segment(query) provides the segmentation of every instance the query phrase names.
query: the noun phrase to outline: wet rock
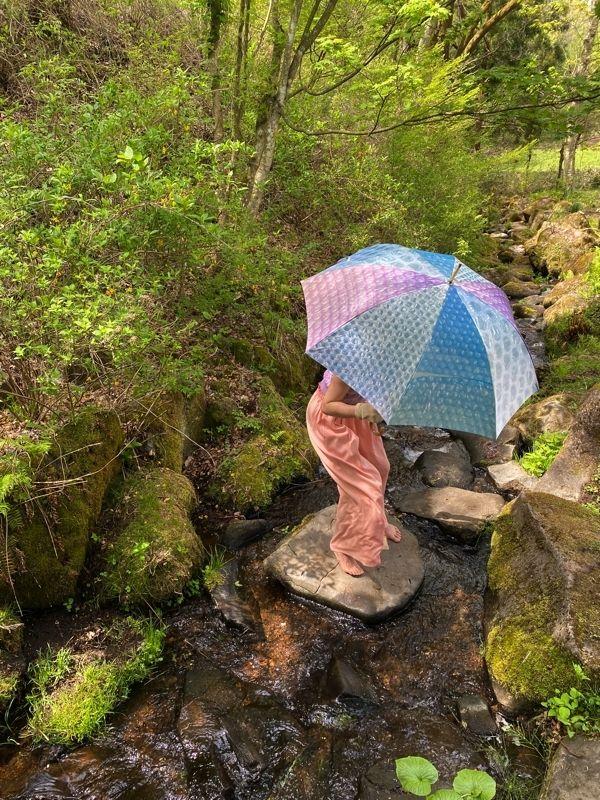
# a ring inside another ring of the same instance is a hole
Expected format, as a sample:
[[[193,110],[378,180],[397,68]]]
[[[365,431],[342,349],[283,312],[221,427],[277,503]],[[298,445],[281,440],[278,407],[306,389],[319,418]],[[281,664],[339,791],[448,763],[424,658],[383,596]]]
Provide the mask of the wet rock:
[[[362,675],[346,660],[336,657],[331,661],[327,674],[327,682],[326,689],[328,694],[333,700],[346,701],[354,705],[372,705],[378,703],[377,693],[366,677]]]
[[[516,322],[520,333],[525,342],[532,360],[534,367],[538,373],[544,370],[547,365],[547,357],[544,336],[540,329],[534,325],[530,319],[517,319]]]
[[[530,443],[542,433],[557,432],[565,432],[569,430],[573,422],[574,417],[567,405],[566,394],[556,394],[543,399],[537,402],[525,405],[511,418],[510,425],[518,429],[522,438],[525,442]]]
[[[467,489],[473,483],[473,472],[468,454],[463,446],[463,452],[447,452],[432,450],[423,452],[415,462],[415,468],[420,472],[423,482],[432,487],[444,487],[453,486]]]
[[[499,240],[503,240],[508,238],[508,234],[504,231],[494,231],[490,233],[489,232],[488,236],[493,239]]]
[[[471,694],[465,694],[459,700],[457,706],[460,719],[462,725],[473,733],[479,736],[491,736],[496,734],[498,729],[494,719],[485,700],[477,695]]]
[[[600,739],[587,738],[582,735],[578,735],[570,739],[564,739],[559,743],[551,760],[539,800],[592,800],[596,798],[600,789]]]
[[[515,280],[511,280],[502,286],[502,289],[510,299],[518,299],[533,295],[537,295],[539,292],[539,285],[531,281],[524,281],[516,279]]]
[[[393,759],[381,761],[373,765],[360,780],[360,786],[357,800],[404,800],[408,796],[403,793],[395,773],[395,768]]]
[[[505,508],[497,520],[491,542],[484,620],[486,663],[498,701],[510,710],[517,711],[545,699],[557,689],[566,690],[574,683],[573,661],[579,661],[591,677],[600,674],[600,576],[598,561],[600,542],[600,518],[579,504],[536,491],[525,490]]]
[[[538,484],[538,490],[571,500],[579,500],[586,488],[594,479],[600,466],[600,384],[597,384],[588,394],[578,411],[567,438],[555,459]]]
[[[485,529],[486,525],[497,517],[505,504],[504,499],[497,494],[474,492],[452,487],[438,489],[434,488],[410,492],[394,499],[394,503],[397,510],[435,521],[447,532],[463,541],[469,541],[480,535]]]
[[[253,541],[272,529],[272,525],[266,519],[233,519],[227,526],[224,532],[220,537],[220,541],[227,547],[231,549],[238,549]]]
[[[330,506],[303,522],[265,561],[266,570],[294,593],[355,616],[366,622],[378,622],[403,608],[412,598],[420,587],[424,575],[424,571],[417,540],[410,531],[403,529],[401,543],[389,542],[389,549],[382,552],[382,568],[366,569],[365,574],[359,577],[352,577],[342,571],[329,547],[335,516],[336,506]],[[392,523],[401,527],[398,521],[390,517]]]
[[[490,465],[487,469],[488,474],[494,485],[500,491],[519,492],[526,488],[533,489],[539,480],[525,471],[518,462],[513,460],[502,464],[494,465]]]
[[[479,435],[466,432],[452,431],[452,434],[462,441],[468,451],[471,461],[474,466],[486,466],[490,464],[501,463],[512,459],[515,448],[514,444],[501,441],[500,437],[495,441]]]
[[[262,628],[262,623],[259,616],[253,612],[243,593],[239,578],[239,565],[237,559],[232,559],[226,563],[221,572],[222,582],[208,590],[218,611],[227,623],[247,633],[254,634],[257,638],[264,639],[264,632]]]

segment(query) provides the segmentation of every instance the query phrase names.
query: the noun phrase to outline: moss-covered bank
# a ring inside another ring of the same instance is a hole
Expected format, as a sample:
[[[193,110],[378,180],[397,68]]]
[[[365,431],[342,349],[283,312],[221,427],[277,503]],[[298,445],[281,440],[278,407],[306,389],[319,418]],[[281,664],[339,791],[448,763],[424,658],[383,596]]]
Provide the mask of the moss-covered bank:
[[[31,690],[27,698],[30,711],[27,730],[33,741],[62,744],[76,744],[98,733],[104,725],[106,718],[127,695],[133,684],[146,678],[161,657],[165,631],[147,622],[129,617],[115,623],[107,630],[91,631],[90,635],[79,637],[87,642],[83,650],[64,647],[54,652],[49,650],[39,655],[30,668]]]
[[[57,432],[52,448],[37,471],[39,478],[39,499],[21,506],[21,524],[13,525],[14,545],[19,554],[11,579],[13,586],[6,582],[0,583],[0,602],[10,603],[17,599],[22,607],[34,609],[56,605],[75,595],[78,579],[86,558],[91,527],[98,518],[107,487],[119,468],[118,454],[123,444],[124,436],[118,417],[114,412],[87,406]]]
[[[199,567],[202,554],[202,545],[191,523],[189,515],[196,502],[195,489],[185,476],[165,467],[150,467],[128,476],[121,487],[113,515],[114,527],[109,533],[102,559],[103,567],[100,577],[100,594],[103,599],[118,599],[128,603],[161,602],[181,592],[195,569]]]
[[[278,487],[295,476],[311,475],[317,459],[310,444],[305,426],[288,407],[270,379],[266,377],[259,377],[255,415],[252,419],[251,434],[241,444],[236,444],[222,461],[217,472],[216,479],[210,488],[211,494],[222,502],[240,509],[263,506],[267,504]]]
[[[496,522],[488,566],[489,583],[486,598],[486,661],[498,698],[508,706],[544,700],[557,688],[568,689],[573,679],[572,662],[580,661],[591,675],[600,675],[600,578],[597,567],[600,556],[600,517],[579,504],[538,492],[524,492],[505,508]]]

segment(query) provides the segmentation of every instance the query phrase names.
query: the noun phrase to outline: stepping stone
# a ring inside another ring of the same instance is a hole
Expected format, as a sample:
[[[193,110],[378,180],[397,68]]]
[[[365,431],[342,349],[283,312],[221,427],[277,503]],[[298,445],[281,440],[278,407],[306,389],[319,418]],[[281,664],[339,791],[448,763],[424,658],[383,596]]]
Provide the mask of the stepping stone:
[[[453,487],[445,488],[433,488],[405,493],[394,500],[395,508],[401,512],[408,513],[434,521],[440,525],[444,530],[463,541],[471,541],[483,532],[487,523],[495,519],[505,504],[505,500],[497,494],[475,492]]]
[[[377,693],[374,688],[363,675],[358,672],[349,662],[336,656],[330,663],[326,679],[326,689],[330,697],[335,700],[357,706],[378,705]]]
[[[468,488],[473,483],[473,471],[468,453],[462,444],[461,446],[462,452],[457,450],[453,452],[430,450],[425,451],[415,460],[415,468],[420,472],[423,482],[432,487],[438,487],[456,486],[462,488]]]
[[[515,443],[507,440],[503,437],[504,429],[496,441],[476,434],[466,432],[454,431],[450,432],[463,442],[469,454],[471,461],[474,466],[486,466],[490,464],[501,463],[512,459],[515,448]]]
[[[400,543],[389,542],[389,549],[382,551],[382,568],[366,568],[364,576],[354,577],[346,574],[339,566],[329,546],[335,518],[336,506],[332,505],[305,520],[264,562],[267,571],[293,593],[347,613],[369,623],[379,622],[402,609],[416,594],[425,575],[416,537],[400,525],[398,520],[390,516],[388,520],[402,530],[402,539]]]
[[[487,470],[490,478],[499,491],[508,491],[519,492],[526,488],[533,489],[537,483],[538,479],[525,471],[518,462],[513,461],[503,463],[489,466]]]

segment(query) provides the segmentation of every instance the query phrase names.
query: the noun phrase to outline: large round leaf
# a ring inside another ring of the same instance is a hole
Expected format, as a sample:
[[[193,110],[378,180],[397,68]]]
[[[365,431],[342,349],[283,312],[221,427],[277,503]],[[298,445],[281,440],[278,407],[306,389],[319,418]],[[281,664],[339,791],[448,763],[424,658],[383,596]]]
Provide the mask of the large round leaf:
[[[424,758],[416,756],[410,756],[395,760],[396,774],[398,779],[403,789],[404,790],[420,797],[425,797],[430,793],[432,786],[438,779],[438,771],[432,763]]]
[[[454,789],[440,789],[433,794],[428,797],[427,800],[463,800],[462,796],[457,793]]]
[[[469,800],[492,800],[496,794],[496,781],[484,771],[464,769],[458,772],[453,782],[453,787],[461,796],[469,798]]]

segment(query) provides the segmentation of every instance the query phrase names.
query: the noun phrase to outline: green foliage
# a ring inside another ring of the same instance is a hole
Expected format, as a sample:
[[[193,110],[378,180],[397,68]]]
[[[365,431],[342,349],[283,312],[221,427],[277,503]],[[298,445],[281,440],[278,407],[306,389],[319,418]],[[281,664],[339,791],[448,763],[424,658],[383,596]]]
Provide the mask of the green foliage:
[[[25,435],[9,439],[0,439],[0,516],[7,519],[11,508],[11,501],[21,501],[29,498],[29,491],[32,485],[35,468],[38,464],[41,457],[49,451],[51,443],[45,440],[34,440]]]
[[[543,433],[534,440],[531,451],[524,453],[518,460],[522,467],[530,474],[539,477],[545,473],[552,463],[560,450],[567,435],[565,432],[555,432],[551,433]]]
[[[202,577],[204,585],[208,590],[215,589],[223,583],[224,578],[222,572],[225,566],[230,559],[225,549],[220,547],[214,547],[209,550],[207,563],[202,567]]]
[[[434,765],[426,759],[418,756],[409,756],[395,760],[396,774],[403,790],[419,797],[424,797],[428,800],[492,800],[496,795],[496,784],[493,778],[483,771],[466,769],[460,770],[454,778],[452,789],[439,789],[432,793],[433,784],[437,782],[439,775]]]
[[[600,687],[592,684],[589,678],[579,664],[574,662],[573,666],[577,680],[577,686],[563,692],[556,690],[554,695],[541,704],[547,709],[548,717],[556,719],[565,730],[569,738],[573,737],[576,733],[595,734],[600,734]]]
[[[164,630],[145,621],[127,618],[107,631],[106,636],[110,643],[126,650],[110,658],[100,656],[84,657],[73,652],[67,647],[54,652],[49,648],[40,654],[30,669],[30,691],[27,698],[30,710],[28,732],[35,742],[47,742],[59,744],[73,744],[81,742],[99,733],[103,728],[106,718],[127,696],[132,685],[148,676],[155,665],[160,661],[164,639]],[[133,645],[130,640],[133,635],[136,641]]]

